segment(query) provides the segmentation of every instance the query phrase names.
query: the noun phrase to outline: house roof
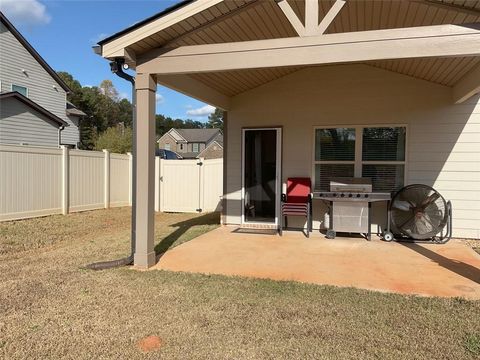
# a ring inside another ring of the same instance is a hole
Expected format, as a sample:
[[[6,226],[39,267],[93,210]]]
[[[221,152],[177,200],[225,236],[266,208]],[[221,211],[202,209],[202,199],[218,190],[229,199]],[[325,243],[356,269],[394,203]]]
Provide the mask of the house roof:
[[[98,45],[101,45],[105,43],[115,39],[123,35],[139,28],[153,21],[171,13],[195,1],[196,0],[185,0],[166,8],[162,11],[155,14],[126,28],[103,39],[98,42]]]
[[[67,115],[72,116],[76,116],[80,117],[87,116],[87,114],[82,111],[70,102],[67,101],[67,107],[66,111]]]
[[[170,129],[176,132],[188,142],[192,142],[207,143],[209,142],[216,136],[220,133],[220,129]]]
[[[274,39],[290,39],[299,36],[275,1],[250,0],[232,1],[197,0],[178,3],[178,7],[155,15],[117,34],[100,42],[103,56],[107,58],[125,56],[132,67],[137,66],[136,61],[144,61],[161,52],[172,52],[178,49],[214,44],[235,43],[244,44],[250,41]],[[348,1],[326,30],[325,35],[345,34],[399,28],[408,28],[449,24],[461,25],[480,22],[480,2],[460,0],[411,0],[394,2],[388,1]],[[232,70],[190,71],[188,80],[203,87],[199,90],[183,86],[183,91],[189,95],[216,106],[222,107],[220,101],[206,94],[205,88],[212,89],[215,93],[230,98],[309,66],[310,65],[282,66],[245,69],[241,67]],[[364,64],[452,87],[476,67],[480,65],[480,57],[468,56],[429,57],[365,60]],[[304,0],[293,1],[287,0],[301,23],[305,21],[305,5]],[[319,17],[323,19],[330,8],[331,2],[319,1]],[[164,76],[162,84],[178,90],[180,76],[177,76],[177,83],[171,80],[171,86]],[[124,49],[127,54],[134,54],[137,60],[129,60],[127,55],[122,55]]]
[[[23,103],[32,109],[46,117],[49,121],[53,122],[59,126],[69,126],[68,123],[63,120],[57,116],[36,103],[30,99],[19,93],[15,91],[11,92],[0,93],[0,102],[3,102],[4,100],[12,98]]]
[[[66,84],[59,76],[48,64],[40,55],[30,44],[20,33],[6,17],[1,11],[0,13],[0,20],[5,26],[15,37],[24,47],[36,60],[52,77],[66,92],[71,92],[71,90]]]
[[[223,145],[223,135],[222,137],[222,141],[214,140],[209,143],[204,150],[202,150],[199,154],[198,152],[197,158],[201,158],[203,153],[205,152],[213,146],[218,145],[223,151],[224,146]]]

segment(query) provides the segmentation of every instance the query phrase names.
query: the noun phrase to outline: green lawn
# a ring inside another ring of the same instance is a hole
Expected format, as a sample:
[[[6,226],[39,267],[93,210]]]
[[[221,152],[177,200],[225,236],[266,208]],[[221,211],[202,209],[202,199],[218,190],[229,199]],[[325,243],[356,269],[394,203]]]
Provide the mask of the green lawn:
[[[43,358],[48,359],[68,358],[85,359],[100,358],[227,359],[299,359],[314,358],[337,359],[478,359],[480,355],[480,303],[457,299],[424,298],[287,282],[186,274],[161,271],[140,272],[125,268],[96,272],[82,269],[83,265],[94,261],[114,259],[129,254],[129,209],[123,208],[5,223],[0,224],[0,358],[11,359]],[[203,215],[159,214],[156,219],[157,252],[161,252],[218,226],[218,214]],[[162,339],[162,347],[156,352],[142,353],[137,346],[138,340],[155,334]]]

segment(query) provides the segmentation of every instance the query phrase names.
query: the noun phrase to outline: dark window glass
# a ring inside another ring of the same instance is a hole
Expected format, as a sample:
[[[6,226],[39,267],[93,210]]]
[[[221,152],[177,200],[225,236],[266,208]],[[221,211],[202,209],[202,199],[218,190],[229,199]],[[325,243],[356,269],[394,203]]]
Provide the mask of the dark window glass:
[[[347,128],[333,128],[331,129],[317,129],[315,135],[315,161],[355,161],[355,129]]]
[[[405,127],[383,127],[379,128],[363,128],[363,161],[405,161],[405,145],[406,131]]]
[[[369,164],[367,165],[363,165],[362,172],[362,176],[368,178],[372,178],[373,191],[381,192],[384,191],[388,192],[398,190],[404,186],[404,165],[378,165]]]
[[[26,97],[28,96],[28,92],[27,88],[22,86],[16,85],[12,85],[12,91],[15,91],[25,96]]]
[[[315,178],[316,182],[315,186],[315,190],[330,190],[330,182],[331,178],[340,177],[354,177],[354,164],[315,164]]]

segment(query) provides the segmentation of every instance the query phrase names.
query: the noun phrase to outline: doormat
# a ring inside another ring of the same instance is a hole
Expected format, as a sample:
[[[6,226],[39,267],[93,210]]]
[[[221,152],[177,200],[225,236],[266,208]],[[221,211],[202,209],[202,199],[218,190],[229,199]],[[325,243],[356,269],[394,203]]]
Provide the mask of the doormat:
[[[238,228],[232,231],[232,232],[236,233],[247,234],[253,234],[272,235],[276,235],[278,234],[278,230],[274,229],[266,229],[248,228]]]

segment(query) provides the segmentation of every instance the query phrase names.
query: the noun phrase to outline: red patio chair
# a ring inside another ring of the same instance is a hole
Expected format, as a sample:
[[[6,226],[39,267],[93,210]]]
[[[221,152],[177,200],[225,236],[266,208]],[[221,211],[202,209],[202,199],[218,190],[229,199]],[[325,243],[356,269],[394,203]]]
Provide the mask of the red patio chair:
[[[308,238],[312,228],[312,205],[311,182],[310,178],[288,178],[287,183],[287,194],[282,194],[280,226],[279,232],[282,236],[282,230],[287,227],[288,216],[301,216],[306,218],[307,222],[307,231],[306,235]]]

